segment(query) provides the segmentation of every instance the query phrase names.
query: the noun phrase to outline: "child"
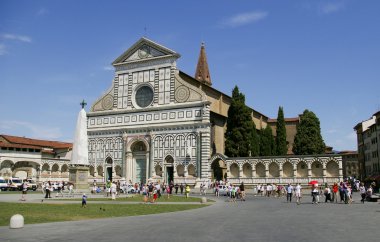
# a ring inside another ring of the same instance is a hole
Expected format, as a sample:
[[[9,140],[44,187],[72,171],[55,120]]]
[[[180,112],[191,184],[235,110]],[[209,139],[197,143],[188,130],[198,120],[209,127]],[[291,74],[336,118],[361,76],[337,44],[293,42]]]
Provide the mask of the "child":
[[[86,208],[87,202],[87,197],[85,193],[83,193],[82,200],[82,209],[83,207]]]

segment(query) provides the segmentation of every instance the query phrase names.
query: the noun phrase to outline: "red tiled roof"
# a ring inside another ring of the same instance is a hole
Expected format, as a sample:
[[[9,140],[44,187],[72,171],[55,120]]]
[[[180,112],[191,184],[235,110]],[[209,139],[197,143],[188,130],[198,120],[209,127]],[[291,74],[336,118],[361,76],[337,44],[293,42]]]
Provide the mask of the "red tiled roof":
[[[356,151],[344,150],[346,151],[341,151],[337,154],[358,154],[358,152]]]
[[[33,139],[29,138],[21,137],[6,135],[0,135],[1,136],[10,143],[13,144],[25,145],[32,146],[38,146],[36,147],[41,148],[45,147],[48,148],[61,149],[68,148],[72,148],[72,143],[61,142],[57,141],[52,141]]]
[[[27,145],[19,144],[15,144],[7,143],[0,141],[0,147],[16,148],[22,148],[37,149],[41,149],[41,147],[39,146]]]
[[[299,118],[297,117],[295,118],[284,118],[285,122],[298,122],[299,120]],[[268,122],[277,122],[277,119],[268,119]]]

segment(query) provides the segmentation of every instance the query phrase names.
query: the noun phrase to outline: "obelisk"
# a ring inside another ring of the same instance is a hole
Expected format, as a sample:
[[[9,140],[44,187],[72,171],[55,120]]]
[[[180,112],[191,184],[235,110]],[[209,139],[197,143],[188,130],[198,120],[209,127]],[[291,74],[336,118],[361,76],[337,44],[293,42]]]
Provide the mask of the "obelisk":
[[[88,147],[87,124],[87,117],[84,108],[86,104],[84,99],[81,104],[82,108],[78,115],[74,139],[72,155],[69,172],[70,172],[69,179],[70,183],[74,184],[74,189],[79,190],[84,190],[88,191],[89,187],[88,178],[89,169],[88,152]]]

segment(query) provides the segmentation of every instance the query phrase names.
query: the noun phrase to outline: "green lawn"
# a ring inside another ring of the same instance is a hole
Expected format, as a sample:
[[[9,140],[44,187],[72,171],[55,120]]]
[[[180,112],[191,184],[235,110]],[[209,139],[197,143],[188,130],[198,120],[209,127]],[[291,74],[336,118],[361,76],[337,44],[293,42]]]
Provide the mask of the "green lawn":
[[[194,197],[190,197],[186,199],[184,196],[170,196],[170,198],[167,198],[167,194],[160,197],[162,198],[157,199],[156,202],[185,202],[183,203],[190,202],[200,202],[202,198]],[[119,197],[117,197],[115,201],[120,202],[124,202],[122,201],[129,202],[143,202],[143,196],[141,195],[133,195],[129,197],[126,197],[126,195],[122,195]],[[109,197],[91,197],[91,195],[89,195],[88,202],[95,201],[114,201]],[[81,198],[68,198],[68,199],[77,201],[81,201]],[[68,200],[64,198],[62,199],[57,198],[53,200]],[[215,201],[208,199],[208,202],[215,202]]]
[[[179,211],[200,208],[208,205],[195,204],[158,204],[154,205],[148,204],[93,204],[89,201],[86,208],[82,208],[80,202],[77,204],[53,204],[11,203],[6,203],[0,202],[0,226],[8,226],[11,216],[15,214],[20,214],[24,216],[25,224],[44,223],[62,221],[70,221],[90,219],[114,217],[130,216],[154,214]]]

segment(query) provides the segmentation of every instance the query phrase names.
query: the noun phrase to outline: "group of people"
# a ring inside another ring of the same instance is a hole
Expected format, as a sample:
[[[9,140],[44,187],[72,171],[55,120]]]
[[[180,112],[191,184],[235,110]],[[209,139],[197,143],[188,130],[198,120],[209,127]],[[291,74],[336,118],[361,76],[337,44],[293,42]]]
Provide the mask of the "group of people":
[[[56,182],[54,183],[50,181],[45,181],[47,182],[42,183],[42,193],[45,194],[44,198],[51,198],[51,194],[55,191],[57,192],[56,195],[56,197],[61,196],[63,197],[63,191],[68,190],[68,194],[69,196],[73,196],[74,191],[74,187],[72,183],[62,182],[64,181]]]
[[[231,183],[226,183],[225,188],[226,195],[229,197],[231,202],[236,202],[237,199],[240,199],[241,201],[245,201],[245,186],[243,182],[239,185],[235,185]],[[219,186],[223,183],[216,182],[213,186],[214,188],[214,192],[215,196],[219,197],[220,196],[220,192],[221,186]]]

